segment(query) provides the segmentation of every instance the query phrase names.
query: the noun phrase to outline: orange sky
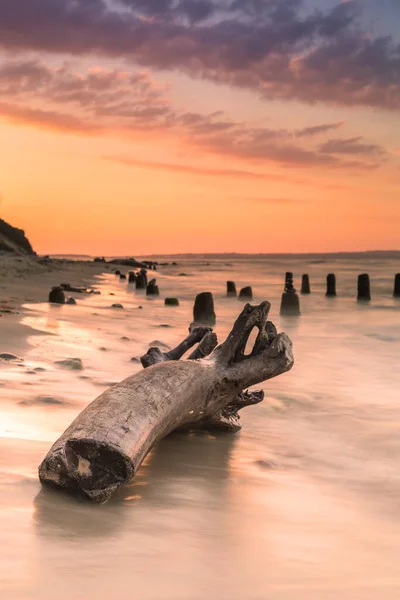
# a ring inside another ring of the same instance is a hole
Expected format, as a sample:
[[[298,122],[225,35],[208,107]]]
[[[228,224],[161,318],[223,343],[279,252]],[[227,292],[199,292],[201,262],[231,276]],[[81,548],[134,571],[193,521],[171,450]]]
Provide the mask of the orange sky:
[[[339,99],[320,99],[262,98],[251,89],[191,77],[180,69],[169,71],[144,67],[115,58],[100,56],[61,56],[37,50],[27,61],[27,55],[1,57],[4,73],[0,87],[0,217],[24,229],[37,253],[69,253],[99,255],[134,255],[200,252],[242,252],[246,253],[355,251],[399,248],[400,121],[397,110]]]

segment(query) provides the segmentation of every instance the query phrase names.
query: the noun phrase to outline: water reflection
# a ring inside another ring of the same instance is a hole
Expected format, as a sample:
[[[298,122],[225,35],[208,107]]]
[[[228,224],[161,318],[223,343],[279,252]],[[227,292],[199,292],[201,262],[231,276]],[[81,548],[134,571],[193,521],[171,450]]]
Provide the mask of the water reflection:
[[[47,538],[79,538],[102,537],[117,533],[123,526],[126,513],[121,506],[95,505],[89,505],[50,488],[43,487],[35,498],[33,504],[34,508],[33,519],[36,535]]]
[[[45,320],[44,330],[59,330],[60,328],[60,321],[58,315],[57,315],[50,312]],[[36,319],[35,326],[40,326]]]
[[[117,534],[126,527],[141,526],[144,512],[154,514],[154,509],[171,510],[192,506],[207,511],[211,509],[219,511],[226,501],[227,486],[229,477],[228,467],[236,436],[226,435],[216,439],[204,434],[180,434],[174,433],[162,441],[148,456],[135,477],[130,483],[122,487],[106,505],[92,505],[67,496],[59,491],[43,487],[34,500],[34,510],[33,519],[36,532],[41,537],[79,538],[102,537]],[[131,506],[133,510],[127,511],[127,505]]]

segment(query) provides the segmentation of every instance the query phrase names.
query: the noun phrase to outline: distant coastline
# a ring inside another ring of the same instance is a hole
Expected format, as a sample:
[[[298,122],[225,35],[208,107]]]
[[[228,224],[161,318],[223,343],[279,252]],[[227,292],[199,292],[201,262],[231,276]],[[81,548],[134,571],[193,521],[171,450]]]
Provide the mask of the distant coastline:
[[[381,258],[392,259],[400,259],[400,250],[370,250],[372,251],[349,252],[310,253],[236,253],[232,252],[222,253],[192,253],[162,254],[164,253],[132,255],[139,259],[159,257],[171,258],[178,257],[198,257],[203,258],[234,257],[238,258],[242,257],[277,258],[298,258],[321,259],[335,258],[342,259],[350,258],[354,259],[359,258],[383,259]],[[47,255],[55,259],[90,260],[94,259],[96,255],[74,254],[50,254]],[[105,257],[106,260],[129,257],[127,255],[110,255]]]

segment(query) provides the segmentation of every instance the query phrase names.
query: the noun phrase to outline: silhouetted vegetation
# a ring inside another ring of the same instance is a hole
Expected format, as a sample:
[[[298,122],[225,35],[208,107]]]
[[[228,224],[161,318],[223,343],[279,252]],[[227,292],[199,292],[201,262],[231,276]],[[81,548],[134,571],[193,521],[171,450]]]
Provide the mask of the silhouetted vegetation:
[[[12,226],[0,218],[0,251],[9,252],[25,253],[30,254],[35,254],[29,241],[26,237],[24,231]]]

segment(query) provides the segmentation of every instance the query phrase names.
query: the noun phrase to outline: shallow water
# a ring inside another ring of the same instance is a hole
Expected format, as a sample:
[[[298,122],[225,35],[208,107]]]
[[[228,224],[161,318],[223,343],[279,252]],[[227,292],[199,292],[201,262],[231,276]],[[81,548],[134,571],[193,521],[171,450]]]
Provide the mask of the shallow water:
[[[23,323],[51,335],[32,336],[22,364],[4,363],[0,366],[1,428],[0,512],[3,556],[0,567],[0,589],[5,599],[107,599],[125,594],[143,600],[251,600],[322,599],[374,600],[379,596],[397,600],[400,590],[400,434],[400,302],[392,298],[394,272],[400,271],[397,261],[365,259],[364,263],[347,259],[325,262],[239,257],[180,258],[178,267],[164,267],[156,275],[162,296],[179,296],[180,308],[164,307],[163,300],[149,300],[109,273],[97,279],[101,295],[77,298],[78,306],[29,305]],[[142,367],[129,359],[139,357],[155,339],[172,346],[182,339],[190,321],[194,294],[207,290],[214,292],[219,340],[224,339],[240,309],[240,301],[224,298],[226,279],[235,280],[238,287],[253,284],[254,303],[266,299],[272,301],[271,320],[294,341],[295,365],[291,372],[265,384],[266,400],[242,412],[243,430],[236,436],[188,435],[174,434],[162,442],[148,457],[135,479],[104,506],[86,505],[39,487],[36,468],[51,444],[86,404],[109,386]],[[310,273],[312,294],[301,298],[301,318],[280,318],[279,304],[285,270],[294,270],[297,284],[302,272]],[[359,272],[370,272],[372,301],[366,305],[355,302],[356,280]],[[326,273],[336,272],[338,297],[332,300],[324,297]],[[54,363],[74,356],[83,360],[83,370],[70,370]],[[109,308],[118,301],[124,305],[124,310]]]

